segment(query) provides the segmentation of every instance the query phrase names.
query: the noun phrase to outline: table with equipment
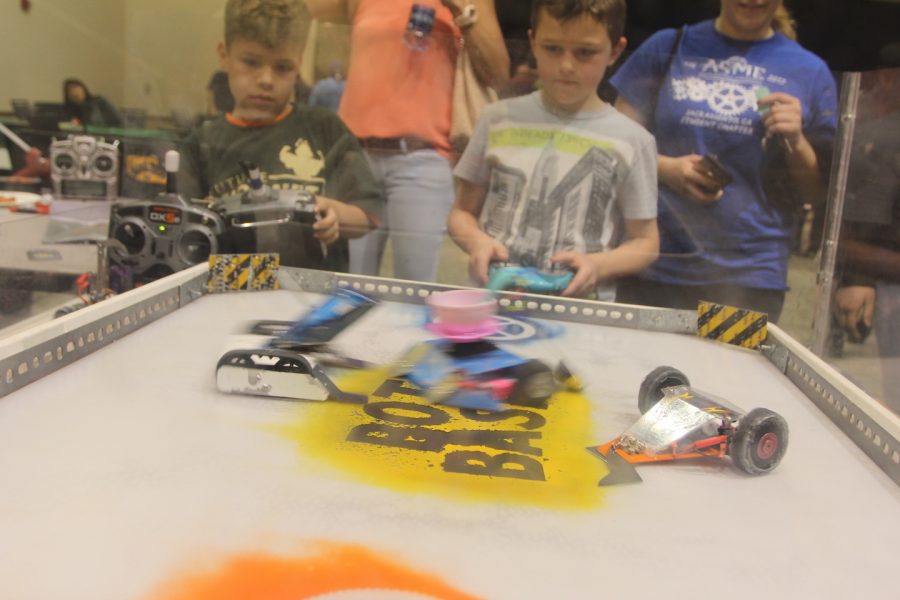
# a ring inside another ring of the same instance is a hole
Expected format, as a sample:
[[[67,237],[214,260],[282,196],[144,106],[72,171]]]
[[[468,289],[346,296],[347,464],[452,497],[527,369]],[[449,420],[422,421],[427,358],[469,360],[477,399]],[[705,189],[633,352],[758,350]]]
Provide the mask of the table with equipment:
[[[380,299],[380,303],[335,339],[334,348],[351,357],[389,366],[410,345],[429,338],[424,298],[441,286],[282,267],[279,291],[206,293],[208,266],[199,265],[0,341],[0,600],[69,598],[158,600],[222,598],[491,598],[655,598],[720,597],[887,598],[896,596],[894,543],[900,538],[900,421],[773,325],[761,350],[743,349],[696,336],[696,313],[527,295],[501,295],[501,330],[492,339],[505,349],[553,363],[561,359],[585,382],[584,392],[560,391],[542,408],[509,407],[499,412],[464,410],[426,402],[419,391],[379,368],[349,374],[343,383],[369,395],[368,403],[293,401],[219,392],[214,375],[218,358],[237,342],[248,343],[247,322],[296,319],[340,284]],[[662,364],[679,368],[698,386],[747,410],[763,406],[781,414],[790,426],[790,446],[777,470],[751,477],[724,459],[700,459],[639,466],[642,484],[599,487],[607,468],[588,448],[613,439],[639,418],[637,393],[644,375]]]

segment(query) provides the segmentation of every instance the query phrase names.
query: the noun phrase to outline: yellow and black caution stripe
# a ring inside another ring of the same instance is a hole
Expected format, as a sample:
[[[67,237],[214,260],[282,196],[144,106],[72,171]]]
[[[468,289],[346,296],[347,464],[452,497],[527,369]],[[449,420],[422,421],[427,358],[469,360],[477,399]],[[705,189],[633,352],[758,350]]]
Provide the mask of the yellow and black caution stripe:
[[[767,335],[767,314],[716,303],[701,301],[698,306],[698,336],[738,346],[755,349],[765,342]]]
[[[222,254],[209,256],[209,277],[207,286],[209,293],[244,290],[269,290],[278,288],[277,274],[280,263],[280,257],[277,253],[270,254]]]

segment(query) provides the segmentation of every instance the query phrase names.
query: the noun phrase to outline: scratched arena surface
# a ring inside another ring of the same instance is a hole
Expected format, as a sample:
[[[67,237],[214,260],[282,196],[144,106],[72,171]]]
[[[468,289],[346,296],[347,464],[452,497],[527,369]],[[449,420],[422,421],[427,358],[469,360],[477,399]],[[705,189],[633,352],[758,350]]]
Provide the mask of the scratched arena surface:
[[[427,598],[589,598],[722,597],[887,598],[896,594],[896,540],[900,538],[900,494],[897,487],[768,362],[753,352],[685,336],[546,321],[508,322],[502,335],[509,350],[553,362],[562,357],[588,383],[584,394],[559,394],[547,409],[485,415],[426,405],[382,371],[355,374],[344,383],[373,392],[369,406],[297,402],[220,394],[213,383],[216,360],[243,323],[258,319],[292,319],[323,297],[314,294],[280,291],[205,297],[0,401],[0,600],[88,599],[373,598],[408,600]],[[752,479],[721,460],[640,467],[643,484],[599,489],[596,484],[605,467],[583,448],[613,438],[638,418],[636,391],[645,374],[662,363],[682,368],[696,387],[726,397],[746,410],[762,405],[783,414],[790,426],[790,445],[782,465],[769,475]],[[387,303],[377,307],[335,341],[346,354],[374,361],[390,361],[416,340],[426,339],[424,307]]]

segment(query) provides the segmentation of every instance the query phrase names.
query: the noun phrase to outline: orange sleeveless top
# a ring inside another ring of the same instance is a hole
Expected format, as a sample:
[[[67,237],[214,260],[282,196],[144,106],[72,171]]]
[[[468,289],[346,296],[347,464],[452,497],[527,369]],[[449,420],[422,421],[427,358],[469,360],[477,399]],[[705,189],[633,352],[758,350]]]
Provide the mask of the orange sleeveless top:
[[[350,62],[346,85],[338,114],[356,136],[386,138],[409,136],[416,137],[431,143],[445,156],[451,156],[451,146],[449,140],[454,72],[460,33],[454,24],[450,11],[437,0],[360,0],[353,19]],[[429,6],[436,10],[435,22],[427,48],[421,51],[408,48],[402,41],[413,3]]]

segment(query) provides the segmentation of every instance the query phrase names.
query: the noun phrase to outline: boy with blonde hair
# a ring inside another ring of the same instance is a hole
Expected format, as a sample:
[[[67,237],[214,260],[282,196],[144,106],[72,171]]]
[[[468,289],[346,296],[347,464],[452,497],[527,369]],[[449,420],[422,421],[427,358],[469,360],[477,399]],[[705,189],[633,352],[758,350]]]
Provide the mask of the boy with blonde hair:
[[[614,300],[616,278],[642,270],[658,256],[656,150],[652,135],[599,98],[596,91],[607,69],[624,51],[625,0],[534,0],[529,38],[537,63],[540,89],[530,95],[498,102],[484,109],[470,143],[456,167],[457,196],[447,224],[453,238],[469,255],[469,273],[476,282],[485,283],[490,262],[507,261],[547,270],[564,266],[575,273],[563,296],[596,296],[602,300]]]
[[[279,251],[282,264],[345,271],[348,267],[347,237],[358,237],[376,225],[382,202],[380,191],[356,139],[334,113],[326,109],[295,105],[292,101],[310,18],[302,0],[227,0],[224,39],[217,48],[221,69],[226,72],[235,104],[233,111],[201,124],[186,140],[179,180],[181,194],[191,197],[223,197],[249,190],[249,180],[240,163],[249,162],[259,166],[263,182],[275,189],[300,189],[314,193],[320,217],[311,230],[297,223],[258,229],[255,252]],[[311,235],[330,246],[325,264],[306,253],[302,239]]]

